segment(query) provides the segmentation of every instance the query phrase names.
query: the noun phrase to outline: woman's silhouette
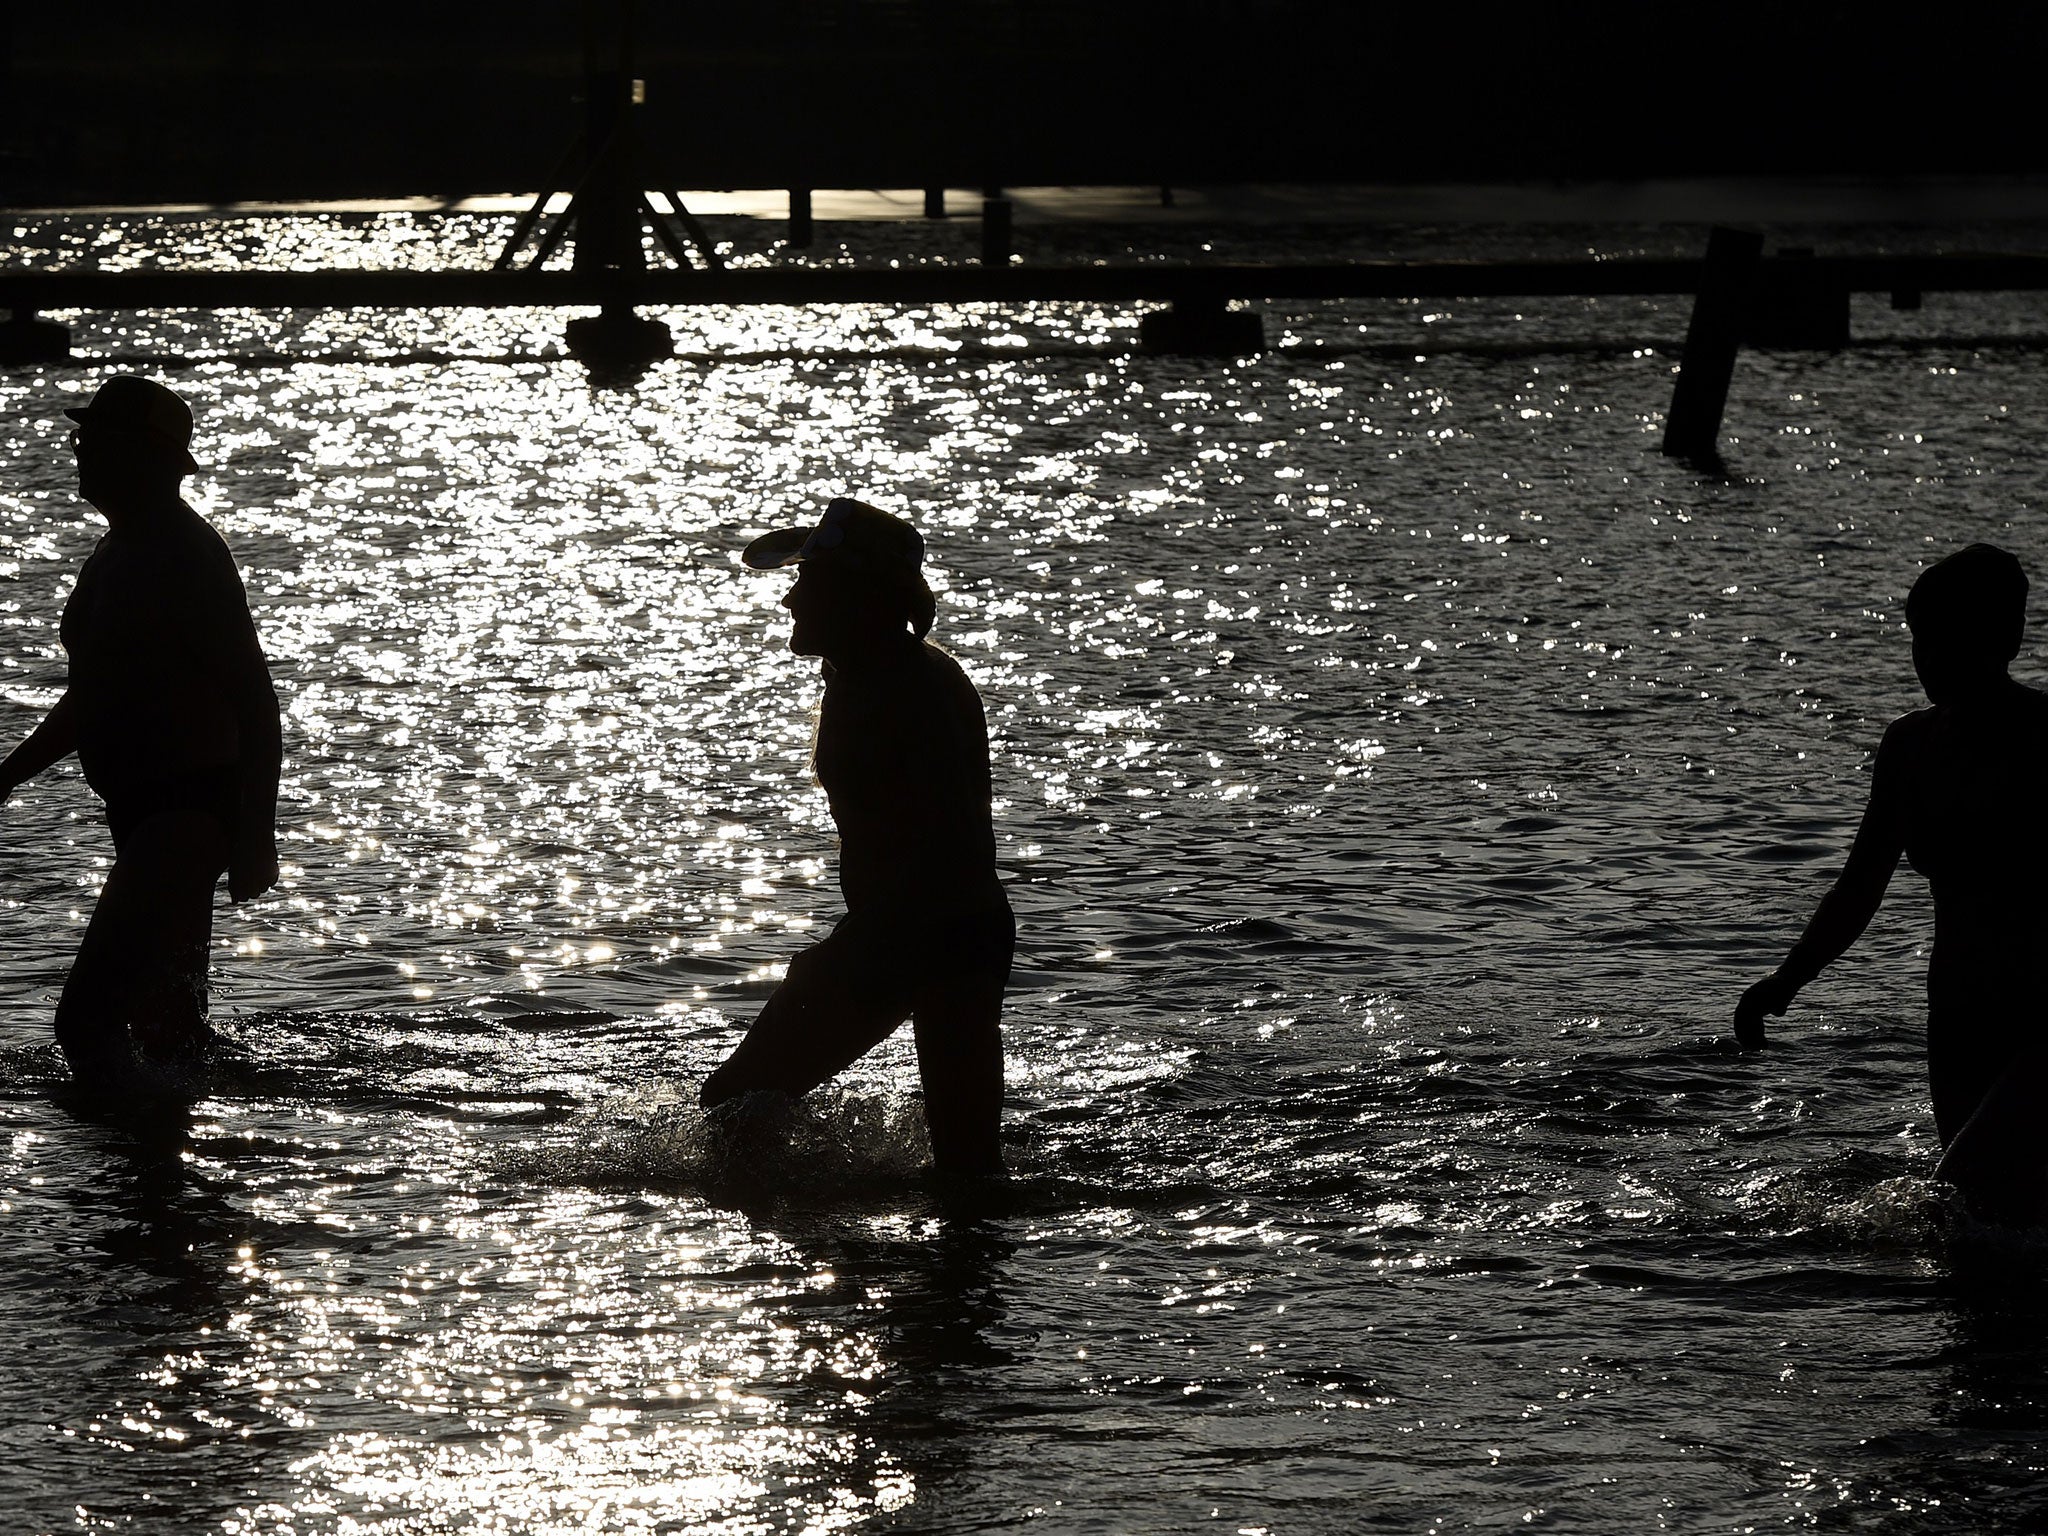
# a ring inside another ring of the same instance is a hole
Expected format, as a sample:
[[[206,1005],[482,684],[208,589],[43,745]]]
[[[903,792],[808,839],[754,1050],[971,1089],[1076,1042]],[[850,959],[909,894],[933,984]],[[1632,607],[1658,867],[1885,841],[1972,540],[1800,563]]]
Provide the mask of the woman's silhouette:
[[[832,500],[816,529],[781,529],[749,544],[742,559],[757,570],[797,565],[797,580],[782,601],[792,617],[791,651],[822,658],[825,686],[814,763],[841,837],[840,877],[848,913],[824,941],[799,954],[739,1046],[701,1087],[706,1108],[762,1088],[798,1095],[818,1086],[912,1018],[934,1161],[947,1173],[982,1174],[1000,1171],[998,1132],[1003,1079],[999,1013],[1014,946],[1015,922],[996,874],[987,733],[980,699],[955,660],[924,639],[934,620],[935,602],[922,574],[923,539],[910,524],[863,502]]]
[[[1928,1060],[1936,1127],[1946,1153],[1938,1175],[1962,1186],[1988,1215],[2033,1220],[2048,1212],[2048,1105],[2039,1092],[2045,1045],[2042,938],[2048,913],[2048,804],[2042,778],[2048,767],[2048,696],[2008,677],[2024,626],[2027,580],[2016,558],[2002,550],[1976,543],[1926,569],[1911,590],[1906,608],[1915,668],[1932,706],[1901,717],[1885,733],[1874,768],[1869,803],[1843,871],[1783,964],[1744,993],[1735,1016],[1736,1037],[1748,1048],[1763,1043],[1765,1014],[1781,1015],[1797,992],[1853,943],[1876,912],[1901,853],[1930,883],[1935,905],[1935,936],[1928,974]]]

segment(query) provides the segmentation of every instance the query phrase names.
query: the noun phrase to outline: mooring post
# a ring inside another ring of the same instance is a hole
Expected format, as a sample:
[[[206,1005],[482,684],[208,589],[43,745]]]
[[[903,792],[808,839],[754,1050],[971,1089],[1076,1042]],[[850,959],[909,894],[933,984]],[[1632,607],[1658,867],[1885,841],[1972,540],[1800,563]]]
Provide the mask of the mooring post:
[[[1846,283],[1825,276],[1811,248],[1780,248],[1762,269],[1747,312],[1743,339],[1748,345],[1776,348],[1840,348],[1850,341],[1850,296]]]
[[[812,245],[814,236],[811,191],[807,188],[789,190],[788,198],[788,217],[789,227],[787,242],[792,247],[807,248]]]
[[[0,364],[56,363],[70,360],[69,331],[64,324],[39,318],[32,307],[14,306],[9,320],[0,323]]]
[[[997,196],[985,199],[982,206],[982,261],[984,265],[1007,265],[1012,253],[1012,202],[1005,197]]]
[[[1221,357],[1239,357],[1259,353],[1264,349],[1262,317],[1253,309],[1229,309],[1227,300],[1219,295],[1188,293],[1176,297],[1169,308],[1148,312],[1140,318],[1140,349],[1148,354]]]
[[[1702,277],[1691,315],[1661,449],[1669,456],[1706,459],[1716,456],[1721,423],[1748,304],[1762,250],[1761,233],[1716,227],[1710,234]]]
[[[946,195],[944,187],[928,187],[923,190],[923,216],[928,219],[942,219],[946,217]]]

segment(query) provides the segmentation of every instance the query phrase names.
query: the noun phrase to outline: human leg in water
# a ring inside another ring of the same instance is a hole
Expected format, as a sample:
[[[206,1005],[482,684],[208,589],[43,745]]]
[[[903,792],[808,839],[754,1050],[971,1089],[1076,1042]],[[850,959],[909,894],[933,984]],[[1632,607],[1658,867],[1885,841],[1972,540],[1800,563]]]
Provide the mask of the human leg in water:
[[[738,1047],[700,1086],[699,1103],[707,1109],[748,1092],[774,1090],[797,1097],[822,1084],[885,1039],[910,1015],[909,997],[892,994],[854,953],[855,947],[837,933],[793,958],[785,979],[768,1000]]]
[[[1937,1131],[1945,1152],[1935,1177],[1958,1187],[1977,1216],[2003,1224],[2036,1225],[2048,1218],[2048,1024],[2029,978],[1983,967],[1956,976],[1954,968],[1931,980],[1927,1037],[1929,1080]]]
[[[1961,1127],[1945,1138],[1945,1151],[1936,1171],[1937,1179],[1957,1186],[1977,1217],[2004,1225],[2033,1226],[2048,1224],[2048,1094],[2048,1046],[2039,1046],[2013,1055],[1978,1099]],[[1936,1107],[1956,1114],[1954,1078],[1949,1079],[1947,1096],[1937,1087]]]
[[[914,1027],[927,1124],[936,1169],[948,1175],[971,1177],[1001,1174],[1003,1168],[999,1137],[1004,1079],[1000,1016],[1004,982],[1001,977],[963,976],[927,987],[916,1000]]]
[[[913,986],[902,983],[903,959],[881,963],[860,936],[843,928],[793,959],[788,974],[729,1058],[700,1087],[699,1102],[707,1109],[749,1092],[775,1090],[797,1097],[822,1084],[885,1039],[913,1013],[926,1118],[935,1167],[948,1175],[979,1176],[1001,1172],[998,1132],[1004,1079],[999,1016],[1008,960],[1005,948],[1000,968],[946,971]],[[924,960],[943,968],[961,955],[943,951]]]
[[[202,810],[178,810],[152,816],[125,834],[58,1002],[55,1024],[58,1041],[75,1073],[84,1078],[129,1064],[138,1054],[163,1061],[195,1053],[208,1041],[206,979],[213,895],[230,856],[229,837],[217,818]]]

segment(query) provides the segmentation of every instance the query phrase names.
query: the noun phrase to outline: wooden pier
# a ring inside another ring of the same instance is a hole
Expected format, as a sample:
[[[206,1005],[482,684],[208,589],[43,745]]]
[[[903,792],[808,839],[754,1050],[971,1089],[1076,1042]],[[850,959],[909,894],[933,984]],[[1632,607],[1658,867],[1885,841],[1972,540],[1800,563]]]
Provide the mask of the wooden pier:
[[[0,271],[0,307],[20,312],[231,308],[290,309],[754,305],[1084,302],[1163,303],[1271,299],[1689,296],[1699,292],[1708,267],[1702,259],[1620,258],[1543,261],[1369,261],[1306,265],[1269,264],[923,265],[893,267],[773,267],[580,273],[566,270],[306,271],[218,270]],[[1755,277],[1761,292],[1792,284],[1803,292],[1885,293],[1906,302],[1919,293],[2048,290],[2048,256],[2015,254],[1858,257],[1762,257]]]
[[[90,310],[598,307],[599,318],[570,321],[571,348],[595,363],[640,367],[669,350],[666,327],[636,313],[640,306],[864,304],[913,307],[937,304],[1073,302],[1168,305],[1143,317],[1140,343],[1150,351],[1215,356],[1248,356],[1263,344],[1257,315],[1228,307],[1233,300],[1286,299],[1693,296],[1696,302],[1665,436],[1666,453],[1711,461],[1737,346],[1744,344],[1826,347],[1846,339],[1849,294],[1885,293],[1896,308],[1918,308],[1924,293],[2048,290],[2048,255],[1960,255],[1823,257],[1800,251],[1758,257],[1755,236],[1743,238],[1739,271],[1710,259],[1367,261],[1334,264],[1094,265],[1035,266],[1011,263],[872,267],[804,266],[392,271],[0,271],[0,305],[14,316],[0,325],[0,362],[53,362],[68,357],[68,330],[38,313]]]

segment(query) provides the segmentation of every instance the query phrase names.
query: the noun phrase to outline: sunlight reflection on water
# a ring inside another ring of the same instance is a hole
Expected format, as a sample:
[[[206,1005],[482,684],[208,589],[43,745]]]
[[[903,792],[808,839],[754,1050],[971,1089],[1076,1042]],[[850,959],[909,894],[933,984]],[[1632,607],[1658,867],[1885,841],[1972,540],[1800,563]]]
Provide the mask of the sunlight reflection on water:
[[[1867,751],[1913,694],[1898,602],[1929,551],[1987,536],[2043,569],[2033,358],[1972,348],[1746,356],[1731,414],[1733,477],[1704,479],[1656,454],[1670,360],[1652,352],[1271,355],[1226,365],[1119,354],[1130,316],[1047,305],[998,317],[1027,346],[992,356],[988,311],[676,314],[686,352],[621,393],[547,360],[374,361],[379,348],[515,354],[554,344],[555,315],[133,317],[86,327],[101,353],[196,344],[213,358],[172,375],[199,408],[203,504],[237,548],[289,713],[282,888],[218,920],[222,1016],[240,1051],[184,1128],[121,1130],[64,1097],[46,1014],[107,851],[93,802],[68,772],[35,783],[8,808],[1,1210],[14,1263],[0,1290],[21,1389],[1,1423],[30,1521],[149,1527],[174,1500],[188,1527],[228,1530],[945,1529],[1041,1518],[1053,1529],[1355,1529],[1361,1507],[1395,1529],[1870,1521],[1936,1529],[1928,1500],[2024,1484],[2039,1427],[2028,1362],[1976,1348],[1985,1298],[1950,1296],[1913,1037],[1924,904],[1905,880],[1861,951],[1765,1061],[1737,1062],[1714,1044],[1735,989],[1791,932],[1857,812]],[[689,1097],[799,945],[835,912],[829,820],[808,769],[815,672],[783,651],[782,581],[737,566],[744,540],[855,489],[915,517],[929,537],[945,638],[989,699],[1002,857],[1024,929],[1011,1005],[1008,1203],[963,1215],[925,1189],[909,1045],[890,1041],[815,1105],[708,1129]],[[55,616],[96,527],[74,507],[58,409],[108,369],[7,374],[5,689],[20,724],[61,685]],[[1595,329],[1603,317],[1568,304],[1436,320],[1500,341]],[[1296,336],[1354,336],[1380,309],[1279,307]],[[234,362],[330,342],[346,359]]]

